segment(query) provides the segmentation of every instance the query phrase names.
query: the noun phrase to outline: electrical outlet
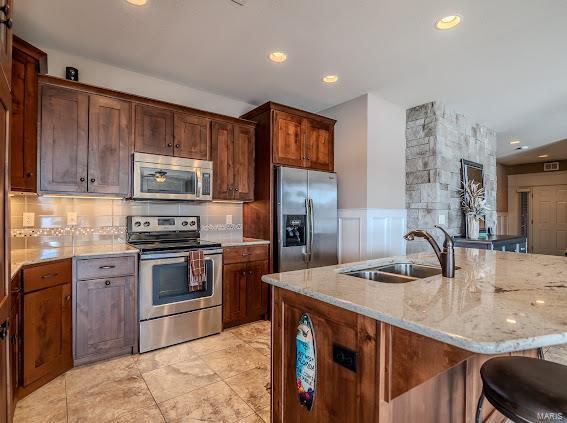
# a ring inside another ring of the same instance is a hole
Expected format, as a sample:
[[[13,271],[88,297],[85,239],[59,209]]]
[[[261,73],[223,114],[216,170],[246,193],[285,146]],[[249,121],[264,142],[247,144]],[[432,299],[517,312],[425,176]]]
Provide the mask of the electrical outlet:
[[[232,224],[233,221],[232,216],[233,215],[226,215],[226,224]]]
[[[445,225],[446,223],[446,218],[445,214],[440,214],[438,218],[438,224],[441,225]]]
[[[35,226],[35,214],[31,212],[27,212],[23,213],[23,226],[26,227],[31,227]]]
[[[77,225],[77,212],[67,212],[67,224],[68,226],[72,226]]]

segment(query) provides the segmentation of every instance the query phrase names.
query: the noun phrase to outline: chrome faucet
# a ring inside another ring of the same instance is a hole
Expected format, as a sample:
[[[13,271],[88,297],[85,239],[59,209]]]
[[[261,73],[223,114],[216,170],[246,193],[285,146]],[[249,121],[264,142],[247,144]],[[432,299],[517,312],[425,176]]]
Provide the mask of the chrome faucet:
[[[424,230],[414,230],[409,232],[404,235],[404,239],[411,241],[415,239],[415,237],[423,238],[429,242],[439,260],[442,270],[442,276],[450,278],[454,278],[455,272],[455,267],[454,246],[453,239],[449,233],[445,229],[438,225],[434,226],[443,231],[445,238],[442,251],[441,249],[436,241],[431,234]]]

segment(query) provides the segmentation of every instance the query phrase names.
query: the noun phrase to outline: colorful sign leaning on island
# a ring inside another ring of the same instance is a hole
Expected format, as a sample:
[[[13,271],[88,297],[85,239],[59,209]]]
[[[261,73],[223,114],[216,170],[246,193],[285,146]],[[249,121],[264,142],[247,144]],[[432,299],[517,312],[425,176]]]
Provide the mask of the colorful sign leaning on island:
[[[317,367],[316,360],[316,348],[315,339],[312,321],[307,314],[303,314],[300,319],[297,329],[296,340],[296,376],[298,393],[300,404],[305,407],[310,411],[312,409],[316,388],[316,371]]]

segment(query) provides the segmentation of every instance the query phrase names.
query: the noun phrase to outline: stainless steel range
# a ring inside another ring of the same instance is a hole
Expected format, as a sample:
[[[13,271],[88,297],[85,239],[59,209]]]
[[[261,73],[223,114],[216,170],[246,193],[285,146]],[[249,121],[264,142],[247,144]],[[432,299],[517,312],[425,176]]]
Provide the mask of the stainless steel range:
[[[200,239],[200,217],[157,217],[131,216],[127,218],[128,230],[128,242],[140,250],[138,302],[139,306],[140,352],[145,352],[221,332],[222,326],[222,250],[220,244],[206,241]],[[197,289],[189,289],[189,259],[190,251],[203,250],[206,279]]]

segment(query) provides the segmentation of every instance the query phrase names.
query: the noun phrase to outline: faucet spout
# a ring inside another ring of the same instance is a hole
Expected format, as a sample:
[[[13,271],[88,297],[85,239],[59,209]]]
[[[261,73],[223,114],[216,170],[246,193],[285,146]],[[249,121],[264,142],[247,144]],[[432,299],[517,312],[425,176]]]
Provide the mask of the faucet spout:
[[[453,239],[449,233],[445,229],[438,225],[434,226],[443,231],[445,238],[442,251],[433,236],[424,230],[412,230],[404,235],[404,240],[413,241],[415,237],[422,238],[429,242],[435,253],[440,263],[442,270],[443,277],[454,278],[455,269],[454,248],[454,244]]]

